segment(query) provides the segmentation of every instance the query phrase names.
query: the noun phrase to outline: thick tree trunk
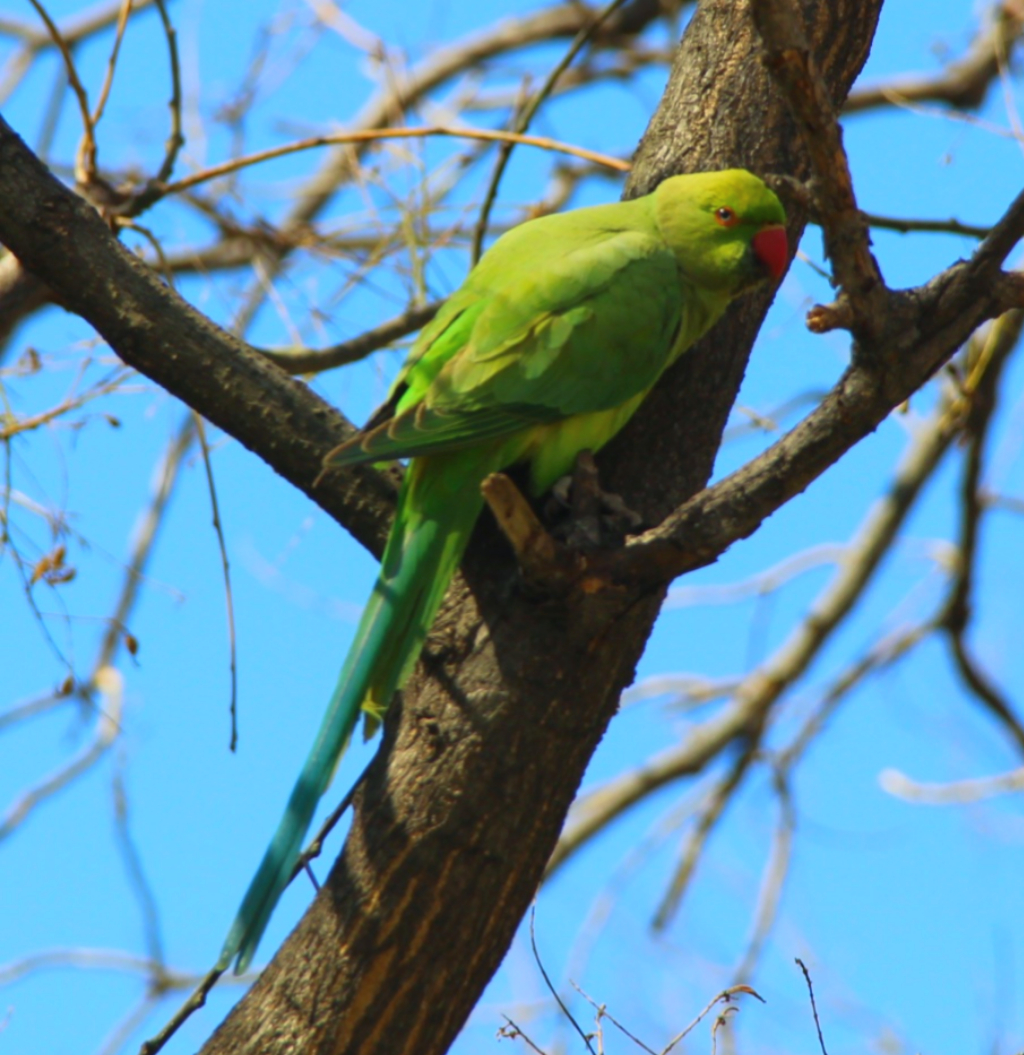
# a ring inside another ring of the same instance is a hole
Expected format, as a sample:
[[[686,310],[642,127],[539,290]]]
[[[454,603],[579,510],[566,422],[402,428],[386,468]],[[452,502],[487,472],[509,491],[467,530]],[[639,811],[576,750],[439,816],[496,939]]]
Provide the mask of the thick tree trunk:
[[[564,603],[533,600],[517,588],[516,569],[493,528],[480,529],[402,703],[389,718],[384,742],[357,797],[352,831],[323,891],[260,979],[205,1047],[203,1053],[286,1052],[432,1055],[446,1051],[499,964],[532,897],[588,761],[632,676],[663,598],[607,591]],[[785,106],[762,66],[746,2],[704,0],[686,31],[664,99],[640,147],[629,191],[641,194],[671,172],[741,166],[760,172],[808,174]],[[653,521],[705,484],[768,297],[763,294],[744,303],[672,372],[602,462],[606,481]],[[882,0],[822,0],[805,4],[818,60],[838,106],[868,53]],[[791,232],[797,237],[803,221],[795,216]]]

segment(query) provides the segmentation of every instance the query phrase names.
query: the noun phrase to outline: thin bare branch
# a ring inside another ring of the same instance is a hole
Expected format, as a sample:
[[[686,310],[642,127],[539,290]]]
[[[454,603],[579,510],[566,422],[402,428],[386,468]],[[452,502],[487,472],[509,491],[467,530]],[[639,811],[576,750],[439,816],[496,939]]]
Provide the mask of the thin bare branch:
[[[76,44],[116,24],[121,14],[122,0],[108,0],[82,12],[71,15],[60,25],[60,36],[69,45]],[[0,35],[12,36],[35,50],[45,50],[56,45],[52,36],[47,32],[40,31],[36,25],[5,15],[0,15]],[[155,0],[133,0],[133,13],[138,13],[154,4]]]
[[[1024,791],[1024,766],[1006,773],[993,776],[942,783],[926,783],[915,781],[895,769],[885,769],[879,775],[879,783],[883,790],[892,795],[914,803],[930,805],[963,805],[995,797]]]
[[[828,565],[835,565],[843,562],[847,554],[847,547],[836,543],[823,543],[784,558],[772,566],[737,582],[696,586],[683,585],[670,590],[667,601],[667,606],[673,608],[700,605],[714,605],[733,604],[770,593],[809,571]]]
[[[165,0],[155,0],[167,42],[172,88],[169,106],[171,117],[171,126],[165,149],[165,155],[153,181],[158,186],[166,183],[172,172],[179,152],[184,143],[181,114],[181,79],[176,32],[167,12]],[[145,194],[139,196],[139,204],[144,203]]]
[[[0,34],[13,37],[21,41],[21,46],[8,60],[0,74],[0,106],[4,103],[20,83],[23,77],[39,54],[58,45],[49,31],[42,31],[34,24],[5,16],[0,16]],[[122,0],[111,0],[84,12],[70,16],[59,25],[59,37],[70,48],[114,25],[120,16]],[[152,5],[155,0],[134,0],[132,13],[136,14]]]
[[[23,418],[16,418],[0,428],[0,443],[5,442],[17,435],[43,427],[99,398],[119,389],[125,380],[126,374],[125,370],[117,370],[110,378],[94,385],[83,393],[76,392],[77,382],[67,397],[57,405],[45,411]]]
[[[804,976],[808,991],[822,1055],[828,1055],[825,1045],[817,1009],[810,972],[804,963],[799,957],[794,961],[798,964]]]
[[[154,0],[159,14],[167,45],[171,78],[171,97],[169,101],[170,119],[170,130],[165,144],[164,155],[158,170],[141,191],[129,198],[126,207],[121,210],[122,215],[132,217],[140,214],[165,195],[165,186],[172,173],[179,153],[185,142],[182,126],[181,76],[176,33],[166,7],[166,0]]]
[[[112,87],[119,54],[125,31],[132,8],[132,0],[121,0],[121,9],[119,13],[116,26],[115,37],[99,96],[91,116],[91,127],[95,129],[102,117]]]
[[[503,1015],[507,1025],[498,1031],[498,1036],[507,1039],[522,1039],[532,1051],[539,1055],[547,1055],[510,1017]]]
[[[781,694],[800,678],[863,593],[904,522],[925,482],[931,477],[958,432],[959,418],[945,402],[909,445],[886,496],[874,506],[848,546],[838,570],[813,603],[808,614],[774,655],[743,679],[733,694],[733,702],[723,711],[688,733],[685,742],[579,799],[572,810],[566,827],[548,865],[547,876],[613,819],[663,785],[698,772],[729,743],[758,727]]]
[[[75,168],[76,181],[84,185],[92,184],[96,171],[96,147],[93,124],[86,91],[80,80],[68,43],[40,0],[29,0],[43,21],[53,43],[58,49],[63,59],[69,83],[78,103],[83,128],[83,132],[76,157]]]
[[[88,970],[117,971],[151,977],[161,966],[148,958],[117,950],[72,947],[52,949],[41,951],[0,966],[0,987],[12,984],[37,971],[71,966]],[[190,976],[169,974],[172,983],[184,988],[195,983]]]
[[[552,69],[541,86],[523,107],[517,110],[510,132],[524,134],[541,105],[548,98],[565,71],[602,25],[622,6],[625,0],[610,0],[588,25],[581,28],[563,57]],[[487,188],[472,241],[471,260],[474,264],[481,256],[484,238],[487,232],[491,210],[515,143],[510,140],[499,149],[498,157]]]
[[[372,96],[350,123],[354,129],[380,129],[392,124],[429,92],[462,73],[499,55],[510,53],[543,41],[573,36],[593,20],[595,8],[574,0],[550,6],[544,6],[520,16],[509,17],[433,51],[421,62],[403,74],[397,75]],[[339,186],[352,177],[353,159],[349,150],[335,150],[328,158],[319,172],[303,189],[284,226],[305,227],[323,210]],[[627,5],[604,29],[600,39],[614,41],[622,34],[634,36],[664,11],[660,3],[633,2]]]
[[[52,797],[97,763],[105,754],[120,734],[123,697],[123,678],[114,668],[106,667],[98,671],[93,680],[96,687],[102,694],[102,699],[96,710],[97,717],[94,735],[75,757],[41,782],[19,795],[9,808],[0,822],[0,842],[24,822],[34,809]]]
[[[74,686],[72,681],[66,680],[65,685],[54,692],[11,706],[7,710],[0,712],[0,731],[7,727],[48,712],[66,703],[72,698]]]
[[[604,1004],[599,1004],[575,982],[570,979],[570,984],[596,1011],[595,1017],[599,1030],[601,1021],[605,1018],[609,1021],[638,1047],[652,1055],[659,1055],[655,1051],[633,1033],[612,1015]],[[603,1044],[599,1042],[598,1047],[599,1053],[604,1051]]]
[[[112,666],[119,650],[124,642],[130,615],[135,606],[145,570],[149,560],[183,461],[196,437],[193,415],[185,414],[177,432],[172,438],[154,469],[149,502],[140,514],[133,531],[128,558],[120,591],[93,665],[93,674],[106,667]]]
[[[843,109],[844,114],[858,113],[869,109],[908,102],[941,102],[958,109],[973,110],[981,107],[991,85],[998,79],[1000,66],[1012,52],[1024,29],[1024,9],[1019,0],[1002,0],[988,13],[989,25],[978,32],[965,57],[951,63],[938,73],[904,77],[885,84],[864,86],[851,92]]]
[[[139,1055],[156,1055],[189,1017],[197,1010],[205,1005],[207,996],[224,972],[214,968],[201,979],[192,993],[159,1033],[144,1042],[139,1049]],[[239,976],[238,981],[246,979],[253,980],[251,975]]]
[[[519,143],[580,158],[622,172],[629,171],[629,164],[617,158],[541,136],[524,135],[498,130],[438,126],[371,129],[310,137],[299,141],[257,152],[212,166],[164,186],[163,195],[170,195],[262,162],[329,145],[360,144],[396,139],[417,139],[438,136],[490,142]]]
[[[570,1022],[583,1041],[588,1051],[593,1055],[597,1055],[588,1036],[571,1013],[551,981],[541,959],[536,941],[535,924],[535,905],[531,907],[529,930],[531,946],[535,962],[550,993],[551,993],[566,1019]]]
[[[664,931],[677,913],[707,842],[748,771],[757,754],[763,726],[751,731],[742,751],[725,776],[718,780],[708,792],[698,811],[696,821],[685,842],[679,863],[663,896],[651,925],[655,931]]]
[[[954,218],[946,220],[934,220],[888,217],[866,212],[862,212],[865,221],[869,227],[894,231],[901,233],[945,233],[983,239],[991,233],[992,227],[964,223]]]
[[[212,521],[220,556],[225,596],[225,604],[228,628],[230,687],[229,713],[230,717],[230,732],[229,747],[232,752],[236,751],[238,736],[237,711],[237,692],[238,688],[236,630],[229,558],[223,532],[216,487],[203,420],[200,415],[194,414],[195,429],[200,445],[208,491],[211,505]]]
[[[884,637],[836,677],[824,693],[820,702],[788,745],[776,755],[775,763],[778,770],[784,773],[791,772],[809,746],[824,729],[831,717],[853,689],[868,676],[892,666],[938,629],[935,620],[929,620]]]
[[[992,324],[984,340],[976,342],[968,359],[968,375],[964,383],[965,397],[970,401],[967,415],[968,451],[961,490],[961,516],[958,566],[940,622],[946,631],[955,664],[963,682],[983,707],[993,714],[1020,749],[1024,752],[1024,724],[1011,706],[979,666],[965,640],[973,610],[972,595],[981,521],[986,508],[981,480],[988,438],[999,391],[999,380],[1008,357],[1019,342],[1024,324],[1024,311],[1014,311],[1006,314]]]
[[[421,307],[413,308],[352,339],[324,349],[288,348],[258,349],[261,354],[288,372],[295,375],[317,373],[356,362],[365,358],[374,352],[420,329],[434,317],[444,302],[436,301]]]
[[[127,793],[124,784],[122,767],[118,766],[114,772],[112,791],[117,842],[133,893],[140,909],[144,939],[149,961],[153,966],[153,978],[163,978],[166,974],[166,964],[156,899],[145,873],[137,845],[132,837],[129,821]]]
[[[783,891],[790,867],[796,822],[796,816],[787,777],[783,772],[776,770],[774,780],[779,812],[768,857],[763,871],[754,912],[751,933],[743,958],[735,972],[735,982],[742,983],[753,977],[760,957],[777,917]]]
[[[755,989],[745,984],[738,984],[725,989],[715,996],[696,1017],[661,1050],[660,1055],[666,1055],[688,1035],[719,1002],[729,1003],[738,994],[743,993],[754,997],[764,1004],[766,1002]]]

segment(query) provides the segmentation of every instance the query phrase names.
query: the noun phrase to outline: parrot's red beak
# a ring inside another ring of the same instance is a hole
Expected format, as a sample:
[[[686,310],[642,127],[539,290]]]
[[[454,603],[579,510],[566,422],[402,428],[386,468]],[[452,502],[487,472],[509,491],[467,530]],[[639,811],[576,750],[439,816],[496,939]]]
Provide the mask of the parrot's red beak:
[[[784,273],[788,259],[788,245],[785,229],[780,225],[773,225],[763,229],[754,236],[751,243],[755,254],[761,262],[765,265],[775,281],[779,280]]]

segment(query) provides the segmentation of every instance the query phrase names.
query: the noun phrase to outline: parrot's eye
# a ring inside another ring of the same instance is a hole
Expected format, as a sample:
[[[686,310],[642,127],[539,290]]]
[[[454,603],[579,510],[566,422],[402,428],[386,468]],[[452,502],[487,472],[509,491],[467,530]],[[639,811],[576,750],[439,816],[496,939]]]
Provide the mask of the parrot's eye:
[[[714,214],[717,223],[724,227],[728,228],[733,226],[738,223],[738,218],[734,210],[728,207],[724,206],[717,209]]]

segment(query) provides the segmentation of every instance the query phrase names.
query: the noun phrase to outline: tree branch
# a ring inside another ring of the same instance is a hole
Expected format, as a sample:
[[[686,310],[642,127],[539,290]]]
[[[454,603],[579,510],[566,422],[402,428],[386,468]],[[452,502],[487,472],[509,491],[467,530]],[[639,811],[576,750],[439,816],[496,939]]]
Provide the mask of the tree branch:
[[[807,615],[772,656],[744,677],[729,694],[732,701],[721,712],[689,731],[685,741],[637,768],[582,796],[575,805],[545,873],[547,878],[614,819],[664,785],[699,772],[731,742],[753,735],[768,723],[768,715],[781,696],[801,678],[862,595],[903,524],[924,484],[931,476],[959,430],[959,416],[944,399],[926,427],[913,439],[885,496],[875,505],[848,546],[836,572],[811,605]]]
[[[380,552],[393,505],[397,477],[368,467],[332,474],[330,484],[314,489],[323,453],[351,435],[352,425],[311,391],[196,311],[158,279],[149,268],[117,241],[95,210],[49,175],[8,124],[0,117],[0,199],[6,203],[0,215],[0,239],[30,271],[56,291],[62,304],[86,318],[127,364],[139,370],[248,447],[345,526],[373,552]]]
[[[966,55],[936,74],[903,77],[887,84],[866,86],[852,92],[843,109],[845,115],[888,105],[895,106],[908,102],[943,102],[959,110],[974,110],[981,107],[991,85],[999,78],[1000,69],[1008,66],[1011,53],[1024,30],[1024,7],[1019,0],[1002,0],[990,14],[990,25],[978,33]]]
[[[969,407],[967,426],[969,442],[961,491],[961,515],[958,565],[939,623],[946,632],[955,666],[965,686],[1002,726],[1020,751],[1024,753],[1024,724],[975,659],[966,641],[967,630],[973,613],[973,594],[981,521],[985,508],[981,480],[990,428],[997,403],[999,381],[1008,358],[1020,339],[1024,320],[1024,311],[1014,311],[1006,314],[994,324],[978,352],[968,364],[969,373],[966,384]]]

